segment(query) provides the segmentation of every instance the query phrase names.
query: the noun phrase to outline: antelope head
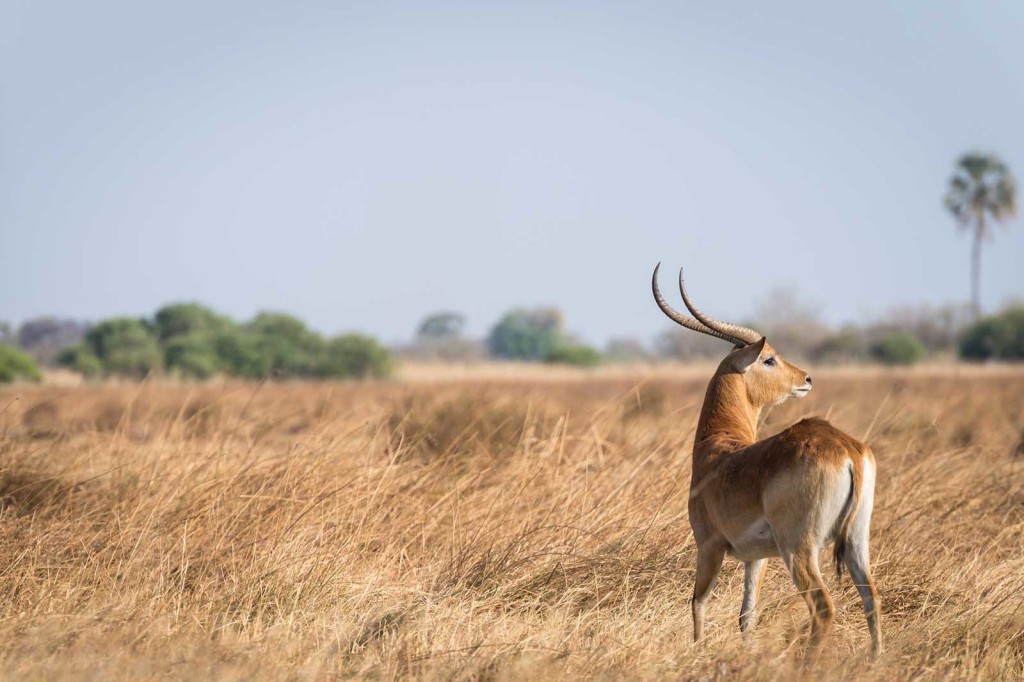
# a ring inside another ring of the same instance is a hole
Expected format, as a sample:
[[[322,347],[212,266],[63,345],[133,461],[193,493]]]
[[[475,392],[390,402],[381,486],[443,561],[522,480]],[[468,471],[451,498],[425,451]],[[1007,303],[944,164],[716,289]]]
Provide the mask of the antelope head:
[[[765,337],[751,329],[719,320],[704,313],[692,303],[685,287],[682,268],[679,274],[679,286],[684,304],[693,317],[680,313],[667,304],[658,287],[659,262],[653,273],[652,284],[654,297],[661,310],[676,323],[688,329],[730,342],[735,347],[721,362],[714,377],[738,375],[743,381],[750,404],[757,407],[780,403],[787,399],[804,397],[812,388],[812,380],[809,374],[786,360],[767,342]]]

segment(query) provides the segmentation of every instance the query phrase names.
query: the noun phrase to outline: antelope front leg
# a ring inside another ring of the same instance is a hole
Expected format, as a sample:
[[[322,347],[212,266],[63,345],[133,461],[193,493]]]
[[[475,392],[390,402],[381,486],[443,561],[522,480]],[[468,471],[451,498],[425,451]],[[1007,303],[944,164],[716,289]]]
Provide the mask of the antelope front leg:
[[[693,595],[691,604],[694,630],[694,642],[699,641],[703,635],[704,618],[706,601],[716,581],[724,559],[725,549],[716,545],[712,546],[698,547],[696,562],[696,574]]]

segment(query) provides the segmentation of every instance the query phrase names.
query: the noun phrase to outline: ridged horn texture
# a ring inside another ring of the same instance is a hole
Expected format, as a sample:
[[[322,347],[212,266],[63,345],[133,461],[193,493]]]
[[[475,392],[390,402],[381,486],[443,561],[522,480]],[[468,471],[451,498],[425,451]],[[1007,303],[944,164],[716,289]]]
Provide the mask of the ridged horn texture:
[[[739,345],[743,346],[758,342],[762,338],[761,334],[749,328],[719,320],[704,313],[693,304],[688,295],[685,287],[682,267],[679,273],[679,289],[685,304],[687,308],[699,322],[723,336],[735,341]]]
[[[665,315],[678,324],[691,330],[705,334],[739,345],[747,344],[734,337],[715,330],[697,320],[674,309],[666,302],[660,291],[658,284],[659,262],[654,271],[652,279],[652,290],[656,303]]]

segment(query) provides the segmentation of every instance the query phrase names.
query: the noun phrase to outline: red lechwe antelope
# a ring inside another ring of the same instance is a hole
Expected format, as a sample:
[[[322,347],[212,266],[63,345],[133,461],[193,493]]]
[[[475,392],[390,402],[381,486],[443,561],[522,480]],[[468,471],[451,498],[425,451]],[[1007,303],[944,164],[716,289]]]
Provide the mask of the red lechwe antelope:
[[[757,440],[757,424],[761,409],[793,397],[804,397],[813,387],[810,375],[785,360],[761,335],[748,328],[720,321],[701,312],[689,299],[680,270],[679,285],[683,300],[692,318],[668,306],[658,288],[656,266],[652,283],[654,298],[665,315],[686,328],[728,341],[736,346],[720,364],[707,389],[694,440],[688,513],[697,546],[696,573],[692,604],[695,641],[702,638],[706,602],[727,553],[745,562],[744,591],[739,620],[742,633],[747,637],[757,622],[757,602],[768,557],[781,556],[811,612],[811,627],[807,653],[809,662],[815,659],[834,622],[834,606],[819,573],[819,552],[833,541],[837,573],[846,565],[862,599],[875,657],[880,652],[879,599],[869,567],[869,527],[873,504],[875,464],[871,449],[823,420],[810,417],[769,438]]]

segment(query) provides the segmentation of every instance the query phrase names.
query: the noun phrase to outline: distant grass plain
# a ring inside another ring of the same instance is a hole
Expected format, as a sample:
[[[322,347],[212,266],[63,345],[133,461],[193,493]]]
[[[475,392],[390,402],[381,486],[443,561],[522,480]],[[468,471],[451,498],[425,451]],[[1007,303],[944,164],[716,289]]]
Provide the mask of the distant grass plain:
[[[693,645],[689,604],[695,552],[686,516],[690,447],[711,366],[577,370],[502,365],[450,370],[426,365],[404,367],[395,381],[375,383],[171,383],[17,386],[0,389],[0,676],[9,679],[313,679],[350,677],[452,679],[626,678],[631,679],[792,679],[809,624],[806,609],[778,559],[770,564],[763,594],[763,614],[751,648],[741,642],[738,626],[742,565],[729,559],[710,603],[708,641]],[[879,467],[872,545],[875,572],[882,598],[884,654],[872,665],[861,606],[849,578],[824,577],[838,605],[836,628],[816,671],[823,679],[1024,679],[1024,368],[945,366],[897,370],[866,368],[815,371],[815,389],[807,399],[774,408],[763,421],[765,436],[808,414],[821,415],[873,446]]]

